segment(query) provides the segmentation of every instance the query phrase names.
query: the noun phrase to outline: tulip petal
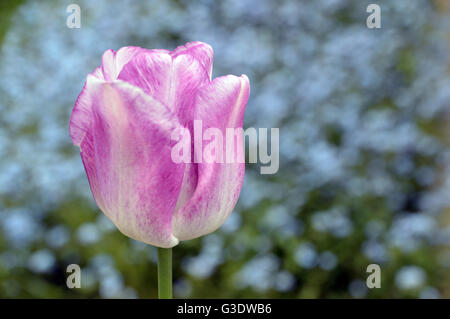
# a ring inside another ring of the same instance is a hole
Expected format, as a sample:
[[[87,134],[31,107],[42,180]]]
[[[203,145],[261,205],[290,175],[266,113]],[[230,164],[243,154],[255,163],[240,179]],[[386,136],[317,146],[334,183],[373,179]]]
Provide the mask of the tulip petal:
[[[189,176],[184,178],[184,182],[193,181],[197,183],[192,196],[184,205],[178,203],[179,210],[175,212],[172,223],[173,234],[180,240],[189,240],[209,233],[220,227],[228,217],[236,204],[242,186],[245,170],[245,164],[238,161],[236,157],[236,149],[243,148],[242,139],[235,143],[235,163],[208,163],[204,162],[197,165],[197,177]],[[226,128],[242,128],[244,113],[249,94],[249,79],[244,75],[240,77],[230,75],[217,78],[209,84],[199,89],[195,107],[194,120],[202,120],[203,130],[212,127],[220,129],[224,138]],[[182,186],[191,189],[192,185]]]
[[[85,135],[80,144],[82,158],[94,197],[100,208],[125,235],[158,247],[172,247],[178,244],[178,239],[172,235],[171,224],[173,212],[180,189],[184,171],[184,164],[175,164],[170,157],[172,145],[171,132],[180,125],[166,107],[146,94],[140,89],[123,82],[106,83],[91,76],[88,79],[82,99],[82,103],[91,105],[92,118],[88,126],[83,128]],[[75,125],[75,131],[87,123],[76,112],[72,115],[71,126]],[[74,143],[80,140],[76,133]]]
[[[120,72],[125,65],[134,57],[138,54],[147,50],[139,47],[130,46],[121,48],[116,52],[113,50],[109,50],[105,51],[102,57],[102,70],[106,81],[111,81],[116,80]]]
[[[82,90],[77,99],[71,115],[69,126],[70,135],[73,143],[76,146],[80,146],[86,134],[92,120],[91,100],[89,96],[86,88],[90,82],[96,82],[96,79],[100,80],[103,75],[98,67],[93,73],[88,75],[85,83]]]
[[[138,87],[145,91],[149,95],[161,102],[167,105],[168,96],[170,93],[171,85],[172,59],[170,55],[164,52],[156,51],[151,50],[151,51],[138,55],[129,63],[123,68],[119,75],[119,79]]]
[[[205,43],[197,41],[193,41],[195,42],[190,42],[182,46],[177,47],[174,51],[171,52],[172,57],[178,57],[176,56],[187,54],[193,57],[200,63],[207,73],[210,79],[211,79],[213,63],[213,58],[214,54],[213,50],[211,46]]]
[[[101,67],[98,67],[90,74],[101,80],[105,80],[102,69]]]
[[[196,94],[199,87],[209,82],[209,77],[202,64],[193,56],[189,54],[182,54],[172,57],[167,51],[161,50],[149,50],[134,57],[129,63],[124,66],[119,75],[118,79],[129,83],[142,89],[149,95],[156,99],[168,107],[176,115],[183,126],[187,126],[191,121],[194,103]]]

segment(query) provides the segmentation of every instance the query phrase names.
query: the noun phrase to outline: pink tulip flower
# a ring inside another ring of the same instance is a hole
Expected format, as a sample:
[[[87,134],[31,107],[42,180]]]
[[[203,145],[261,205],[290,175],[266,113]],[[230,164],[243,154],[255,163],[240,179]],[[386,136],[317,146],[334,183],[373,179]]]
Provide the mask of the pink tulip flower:
[[[244,74],[240,77],[229,75],[211,80],[213,51],[209,45],[201,42],[191,42],[172,51],[156,49],[150,50],[137,47],[123,47],[116,52],[109,50],[103,54],[101,66],[88,75],[85,85],[76,102],[70,120],[70,133],[73,144],[79,147],[81,156],[94,198],[100,209],[117,227],[122,233],[132,238],[158,247],[169,248],[177,245],[179,241],[192,239],[213,232],[225,222],[237,202],[244,178],[245,164],[240,162],[228,163],[175,163],[171,158],[171,151],[176,141],[172,139],[174,132],[184,127],[192,130],[194,120],[201,120],[204,128],[213,127],[218,128],[225,134],[225,128],[242,128],[244,113],[249,94],[249,80]],[[235,148],[243,148],[242,139]]]

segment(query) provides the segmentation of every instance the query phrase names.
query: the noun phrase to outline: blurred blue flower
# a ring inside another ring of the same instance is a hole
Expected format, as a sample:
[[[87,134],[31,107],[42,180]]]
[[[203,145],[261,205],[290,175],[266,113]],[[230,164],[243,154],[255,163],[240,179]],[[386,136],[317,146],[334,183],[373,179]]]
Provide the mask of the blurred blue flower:
[[[423,286],[427,280],[427,276],[424,270],[417,266],[403,266],[397,273],[395,277],[395,281],[398,288],[404,290],[408,290],[417,289]]]

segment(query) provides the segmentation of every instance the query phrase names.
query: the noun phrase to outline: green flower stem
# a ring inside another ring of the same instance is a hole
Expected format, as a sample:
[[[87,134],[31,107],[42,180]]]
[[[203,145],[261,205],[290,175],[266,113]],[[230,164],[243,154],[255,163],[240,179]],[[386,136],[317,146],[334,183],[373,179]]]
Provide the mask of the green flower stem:
[[[172,248],[157,248],[158,252],[158,293],[159,299],[172,299]]]

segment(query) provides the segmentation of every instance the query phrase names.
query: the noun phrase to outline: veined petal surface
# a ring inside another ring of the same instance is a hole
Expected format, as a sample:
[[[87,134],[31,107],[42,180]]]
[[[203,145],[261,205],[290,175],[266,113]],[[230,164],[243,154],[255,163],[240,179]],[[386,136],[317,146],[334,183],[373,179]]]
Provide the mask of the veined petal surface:
[[[83,102],[91,105],[92,119],[89,127],[84,127],[85,135],[80,144],[81,155],[95,200],[101,209],[125,235],[158,247],[172,247],[178,244],[178,239],[173,236],[171,228],[172,216],[180,189],[184,171],[184,164],[175,164],[170,157],[172,144],[171,133],[179,125],[177,121],[164,105],[147,95],[140,89],[123,82],[106,83],[90,77],[87,82],[83,96]],[[75,113],[70,124],[78,127],[85,125]]]
[[[196,187],[190,199],[175,212],[172,224],[173,233],[180,240],[192,239],[214,231],[222,225],[231,213],[238,199],[242,185],[245,171],[245,163],[239,162],[237,156],[238,150],[243,148],[242,139],[237,139],[234,144],[234,161],[230,163],[208,163],[203,161],[197,164],[197,169],[191,172],[198,175],[194,177],[184,178],[184,182],[195,181]],[[224,138],[226,137],[226,128],[242,128],[244,112],[249,96],[249,81],[245,75],[238,77],[230,75],[217,78],[209,84],[200,89],[197,96],[194,114],[194,119],[202,121],[203,132],[209,128],[216,128],[220,129]],[[223,153],[225,156],[225,140],[223,146]]]

